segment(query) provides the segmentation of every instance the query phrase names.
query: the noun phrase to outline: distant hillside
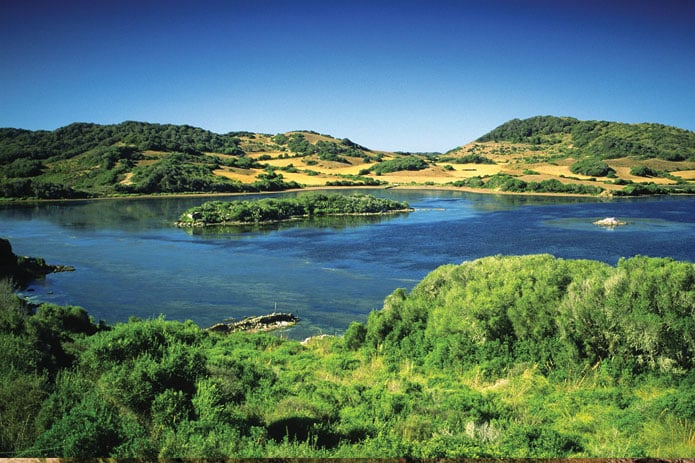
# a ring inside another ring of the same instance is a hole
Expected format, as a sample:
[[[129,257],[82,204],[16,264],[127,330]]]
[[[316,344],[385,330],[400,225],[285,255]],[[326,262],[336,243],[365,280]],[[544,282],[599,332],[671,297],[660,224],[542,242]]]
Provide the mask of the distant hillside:
[[[619,195],[694,193],[695,167],[695,132],[658,124],[630,124],[601,121],[582,121],[570,117],[538,116],[523,120],[513,119],[470,143],[452,150],[440,157],[438,162],[493,164],[497,169],[488,168],[489,175],[475,175],[453,183],[456,185],[512,192],[546,192]]]
[[[476,191],[608,195],[695,193],[695,132],[657,124],[627,124],[598,121],[581,121],[567,117],[541,116],[523,120],[515,119],[500,126],[475,141],[445,153],[413,153],[376,151],[344,138],[340,139],[312,131],[293,131],[273,135],[240,131],[220,134],[187,125],[168,125],[129,121],[112,125],[77,123],[52,131],[32,131],[12,128],[0,129],[0,198],[28,198],[49,199],[151,194],[279,191],[292,188],[334,186],[439,186]]]
[[[299,168],[278,159],[302,158],[306,165],[318,165],[323,162],[348,166],[380,160],[382,156],[345,138],[341,140],[309,131],[274,135],[245,132],[232,132],[222,135],[187,125],[165,125],[130,121],[115,125],[77,123],[52,131],[32,131],[17,129],[0,129],[0,197],[41,199],[109,196],[121,194],[149,194],[153,193],[273,191],[301,187],[299,182],[287,178],[287,174],[299,173]],[[337,175],[332,180],[341,180]]]
[[[635,124],[601,121],[582,121],[568,117],[538,116],[522,120],[514,119],[498,127],[478,139],[477,142],[504,141],[518,143],[528,143],[536,145],[564,145],[567,154],[574,156],[593,156],[603,159],[610,159],[631,156],[643,159],[658,158],[670,161],[695,161],[695,132],[665,125],[649,123]]]

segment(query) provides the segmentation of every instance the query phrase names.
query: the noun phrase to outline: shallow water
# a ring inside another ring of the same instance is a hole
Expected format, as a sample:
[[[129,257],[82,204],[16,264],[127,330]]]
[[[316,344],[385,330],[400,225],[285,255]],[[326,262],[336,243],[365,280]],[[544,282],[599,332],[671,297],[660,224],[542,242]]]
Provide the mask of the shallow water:
[[[25,294],[41,301],[84,306],[94,318],[112,323],[127,320],[129,316],[152,317],[163,313],[169,319],[191,319],[204,327],[225,318],[267,313],[275,310],[293,312],[303,318],[301,324],[286,334],[297,339],[313,334],[342,332],[351,320],[365,320],[369,311],[380,308],[385,297],[398,287],[411,288],[437,266],[497,254],[550,253],[563,258],[588,258],[615,264],[620,257],[637,255],[664,256],[695,262],[695,197],[603,201],[592,199],[479,195],[445,191],[373,190],[373,195],[408,201],[416,211],[398,216],[337,218],[310,222],[294,222],[273,226],[190,231],[176,228],[171,225],[185,209],[211,199],[202,197],[107,200],[0,206],[0,236],[10,239],[16,254],[44,257],[48,263],[74,265],[76,272],[54,274],[32,285]],[[593,225],[592,221],[612,215],[628,222],[626,226],[608,229]]]

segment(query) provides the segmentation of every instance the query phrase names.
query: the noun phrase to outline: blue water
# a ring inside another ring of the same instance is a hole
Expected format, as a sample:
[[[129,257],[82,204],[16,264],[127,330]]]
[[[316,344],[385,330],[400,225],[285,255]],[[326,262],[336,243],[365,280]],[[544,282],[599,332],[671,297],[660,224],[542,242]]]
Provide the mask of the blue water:
[[[353,320],[365,320],[369,311],[381,308],[384,298],[398,287],[411,288],[437,266],[497,254],[551,253],[559,257],[596,259],[615,265],[619,258],[636,255],[663,256],[695,262],[695,197],[673,197],[604,201],[593,199],[478,195],[445,191],[373,190],[374,195],[408,201],[416,211],[395,217],[347,218],[316,222],[299,222],[270,227],[195,232],[174,228],[171,223],[186,209],[210,199],[204,197],[107,200],[0,206],[0,236],[10,239],[16,254],[44,257],[49,263],[73,265],[77,271],[50,275],[30,287],[24,294],[40,301],[83,306],[96,318],[112,323],[126,320],[131,316],[150,317],[164,314],[170,320],[192,320],[204,327],[225,318],[267,313],[276,310],[297,313],[303,321],[287,335],[298,338],[321,333],[339,333]],[[594,226],[592,221],[612,215],[629,223],[612,230]]]

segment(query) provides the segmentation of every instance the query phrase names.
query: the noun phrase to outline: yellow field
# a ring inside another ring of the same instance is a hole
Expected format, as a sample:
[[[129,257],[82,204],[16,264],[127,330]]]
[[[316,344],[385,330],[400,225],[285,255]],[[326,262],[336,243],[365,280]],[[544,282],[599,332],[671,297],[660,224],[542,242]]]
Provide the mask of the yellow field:
[[[652,182],[659,185],[672,184],[677,183],[674,181],[666,178],[656,177],[645,178],[645,177],[634,176],[630,174],[631,167],[615,167],[611,166],[616,170],[616,174],[619,178],[623,179],[630,180],[636,183],[645,182]]]
[[[256,176],[261,172],[253,169],[244,170],[246,169],[218,169],[213,171],[213,174],[219,176],[239,181],[243,183],[251,183],[257,180]]]
[[[455,179],[463,179],[478,176],[482,176],[493,175],[499,173],[503,170],[503,166],[488,164],[451,164],[443,163],[443,165],[450,165],[456,170],[450,171],[442,171]]]
[[[682,178],[685,180],[695,180],[695,170],[684,170],[680,171],[675,171],[671,173],[674,175]]]
[[[132,183],[131,176],[132,178],[133,174],[132,172],[129,172],[125,174],[125,177],[120,183],[124,185],[131,185]]]
[[[286,158],[282,159],[278,158],[274,158],[274,159],[262,161],[264,163],[272,166],[279,167],[286,167],[290,165],[293,165],[298,168],[302,168],[306,165],[303,163],[301,158]]]
[[[606,162],[616,171],[616,179],[596,178],[571,172],[570,167],[575,161],[570,158],[558,160],[556,149],[552,148],[547,151],[534,150],[529,145],[491,142],[483,143],[473,142],[446,154],[446,157],[459,157],[467,155],[478,155],[493,160],[496,164],[458,164],[451,162],[430,162],[430,168],[418,171],[400,171],[377,176],[371,173],[365,176],[393,185],[445,187],[449,183],[477,176],[486,177],[501,173],[513,175],[526,182],[556,179],[560,182],[596,186],[613,191],[622,189],[624,185],[614,184],[617,179],[640,183],[653,182],[660,185],[673,184],[673,180],[661,177],[647,178],[632,176],[629,171],[636,165],[644,165],[658,171],[667,171],[688,181],[695,180],[695,163],[669,161],[658,159],[637,160],[630,158],[611,159]],[[277,171],[286,179],[307,187],[325,186],[327,182],[345,180],[345,176],[357,176],[362,171],[370,169],[375,163],[368,163],[359,157],[348,157],[350,164],[321,160],[315,155],[300,157],[284,157],[290,152],[274,149],[251,152],[246,155],[255,159],[263,157],[262,164],[282,169],[293,166],[298,172]],[[256,182],[258,175],[264,173],[264,169],[241,169],[224,167],[213,172],[218,175],[245,183]],[[321,140],[332,142],[337,140],[323,135],[302,132],[307,141],[314,143]],[[257,135],[255,139],[243,140],[243,143],[271,143],[270,137]],[[399,157],[393,153],[381,153],[384,161]],[[228,155],[208,153],[222,159],[233,157]],[[149,152],[153,156],[159,156],[158,152]],[[122,182],[129,182],[128,177]]]
[[[327,178],[322,175],[314,175],[314,176],[301,172],[296,173],[282,172],[283,177],[288,181],[295,181],[301,185],[308,186],[322,186],[326,184],[326,180],[327,181],[333,180],[331,178]]]
[[[582,180],[587,180],[592,177],[572,173],[569,165],[556,165],[546,164],[544,165],[534,165],[529,167],[529,169],[551,177],[558,177],[562,176],[569,177],[575,177]]]

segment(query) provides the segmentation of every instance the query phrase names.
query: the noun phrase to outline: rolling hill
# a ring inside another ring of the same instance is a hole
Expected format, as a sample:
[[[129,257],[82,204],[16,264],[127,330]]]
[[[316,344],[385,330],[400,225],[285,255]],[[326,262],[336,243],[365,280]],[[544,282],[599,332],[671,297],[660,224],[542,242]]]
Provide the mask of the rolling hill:
[[[113,125],[77,123],[52,131],[32,131],[8,128],[0,129],[0,197],[45,199],[167,193],[206,193],[275,191],[301,187],[398,185],[433,186],[501,192],[625,195],[693,192],[695,177],[695,132],[657,124],[628,124],[599,121],[582,121],[567,117],[539,116],[523,120],[513,119],[474,141],[445,153],[397,153],[372,150],[346,138],[340,139],[311,131],[294,131],[275,135],[246,132],[219,134],[187,125],[169,125],[130,121]]]

